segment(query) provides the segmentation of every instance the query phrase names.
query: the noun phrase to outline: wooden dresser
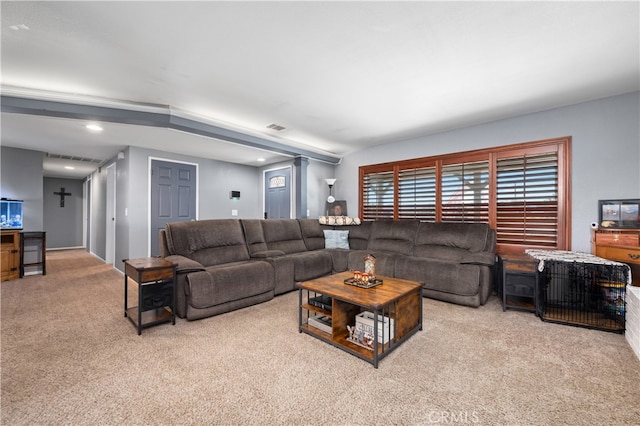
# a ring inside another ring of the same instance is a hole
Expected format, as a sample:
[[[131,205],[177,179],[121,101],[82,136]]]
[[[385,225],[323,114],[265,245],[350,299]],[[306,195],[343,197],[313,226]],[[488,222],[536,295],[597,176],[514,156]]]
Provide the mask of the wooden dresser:
[[[634,286],[640,286],[640,229],[620,229],[601,228],[597,229],[592,229],[592,253],[596,256],[625,263],[631,267]]]

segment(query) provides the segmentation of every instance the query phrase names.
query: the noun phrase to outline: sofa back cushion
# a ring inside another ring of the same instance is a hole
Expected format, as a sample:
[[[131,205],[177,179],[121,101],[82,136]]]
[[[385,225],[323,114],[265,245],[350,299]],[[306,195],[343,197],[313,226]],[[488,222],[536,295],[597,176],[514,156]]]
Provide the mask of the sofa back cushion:
[[[299,223],[303,239],[307,250],[316,250],[325,248],[325,238],[323,231],[319,222],[317,219],[297,219]]]
[[[268,250],[279,250],[287,254],[307,251],[302,235],[299,223],[296,219],[267,219],[262,222],[264,237]]]
[[[238,219],[216,219],[212,220],[205,220],[169,223],[165,226],[167,245],[169,252],[174,255],[180,255],[194,260],[205,266],[211,266],[244,260],[248,260],[249,256],[241,224]]]
[[[268,251],[265,240],[262,225],[263,220],[259,219],[242,219],[241,222],[244,232],[247,246],[250,256],[253,256],[255,253]]]
[[[337,228],[338,229],[349,229],[349,243],[350,249],[359,250],[366,250],[368,245],[373,221],[364,221],[359,225],[349,226]]]
[[[484,251],[493,251],[491,233],[491,229],[487,223],[439,223],[421,222],[415,243],[416,247],[415,256],[421,256],[420,251],[423,249],[430,250],[426,247],[419,247],[424,245],[439,246],[457,249],[463,249],[473,253]]]
[[[413,254],[413,248],[420,221],[406,220],[404,221],[377,221],[373,222],[368,245],[366,250],[377,251],[383,251],[409,255]]]

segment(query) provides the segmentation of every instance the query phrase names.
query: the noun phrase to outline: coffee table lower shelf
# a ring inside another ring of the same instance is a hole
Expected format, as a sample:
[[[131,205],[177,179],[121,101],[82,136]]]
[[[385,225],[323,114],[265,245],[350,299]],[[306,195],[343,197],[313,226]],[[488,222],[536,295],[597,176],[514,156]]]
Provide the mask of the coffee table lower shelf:
[[[333,337],[330,333],[327,333],[306,324],[302,324],[300,327],[300,331],[324,341],[332,345],[349,353],[373,364],[377,364],[376,359],[378,361],[388,354],[391,350],[400,344],[400,341],[394,342],[394,344],[390,343],[378,345],[378,356],[374,357],[374,351],[372,350],[356,344],[350,341],[344,336]],[[408,338],[410,334],[405,337]]]

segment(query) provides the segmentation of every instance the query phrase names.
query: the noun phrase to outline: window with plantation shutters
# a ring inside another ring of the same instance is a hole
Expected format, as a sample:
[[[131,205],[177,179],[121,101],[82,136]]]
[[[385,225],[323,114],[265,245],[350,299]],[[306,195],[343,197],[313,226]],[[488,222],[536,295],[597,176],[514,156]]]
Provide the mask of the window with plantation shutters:
[[[398,174],[398,219],[418,219],[426,221],[434,222],[436,218],[436,166],[431,167],[415,168],[400,170]]]
[[[489,162],[485,161],[466,162],[443,165],[442,169],[441,198],[441,221],[446,222],[488,222],[489,204]]]
[[[571,205],[570,200],[570,137],[554,139],[516,144],[440,156],[420,158],[360,167],[360,215],[363,220],[393,219],[398,220],[409,219],[433,222],[486,222],[497,232],[497,253],[520,252],[527,248],[570,250]]]
[[[499,158],[497,162],[496,208],[496,221],[497,241],[503,244],[516,245],[529,245],[553,248],[557,246],[558,229],[558,157],[556,152],[536,154],[521,154],[515,157]]]
[[[394,219],[394,198],[395,194],[394,181],[394,171],[384,171],[382,172],[370,173],[365,175],[362,183],[364,196],[362,202],[362,218],[365,220],[371,220]]]

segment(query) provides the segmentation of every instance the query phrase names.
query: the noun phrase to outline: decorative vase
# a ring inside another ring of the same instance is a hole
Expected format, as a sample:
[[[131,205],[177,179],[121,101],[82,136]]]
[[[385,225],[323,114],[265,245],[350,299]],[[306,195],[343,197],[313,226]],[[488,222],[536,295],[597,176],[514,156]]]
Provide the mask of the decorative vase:
[[[376,259],[373,255],[369,254],[368,255],[364,257],[364,272],[368,274],[370,278],[371,277],[375,277],[376,273]]]

